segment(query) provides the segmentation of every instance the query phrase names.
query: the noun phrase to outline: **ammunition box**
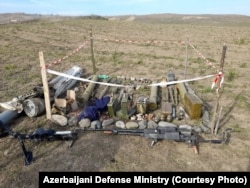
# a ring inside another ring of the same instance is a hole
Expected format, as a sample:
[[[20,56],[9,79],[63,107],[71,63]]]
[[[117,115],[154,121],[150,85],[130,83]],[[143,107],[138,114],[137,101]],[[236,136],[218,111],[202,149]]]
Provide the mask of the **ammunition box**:
[[[176,86],[179,92],[180,100],[180,101],[184,106],[185,104],[185,100],[184,100],[186,92],[187,94],[187,89],[184,83],[177,83]]]
[[[184,104],[184,108],[185,110],[188,114],[191,120],[194,119],[199,119],[201,117],[202,111],[202,107],[203,103],[199,97],[192,93],[186,93],[184,99],[185,103]]]
[[[161,113],[165,115],[166,116],[171,114],[172,112],[172,103],[168,102],[161,102]]]
[[[123,116],[127,116],[128,112],[128,94],[126,93],[124,93],[121,101],[121,111],[123,115]]]

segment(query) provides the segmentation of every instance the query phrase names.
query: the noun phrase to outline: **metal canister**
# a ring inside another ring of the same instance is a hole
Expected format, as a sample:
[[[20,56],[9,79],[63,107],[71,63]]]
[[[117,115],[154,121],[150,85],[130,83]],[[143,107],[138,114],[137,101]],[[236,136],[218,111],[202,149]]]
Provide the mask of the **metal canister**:
[[[144,114],[146,114],[147,110],[147,98],[143,97],[139,97],[137,101],[136,108],[137,106],[137,113]]]
[[[45,104],[44,99],[40,98],[31,98],[26,100],[25,100],[23,105],[24,107],[24,111],[27,116],[31,117],[35,117],[40,115],[45,112]]]
[[[146,113],[147,104],[145,103],[137,102],[137,106],[136,104],[137,108],[137,113],[144,114]]]

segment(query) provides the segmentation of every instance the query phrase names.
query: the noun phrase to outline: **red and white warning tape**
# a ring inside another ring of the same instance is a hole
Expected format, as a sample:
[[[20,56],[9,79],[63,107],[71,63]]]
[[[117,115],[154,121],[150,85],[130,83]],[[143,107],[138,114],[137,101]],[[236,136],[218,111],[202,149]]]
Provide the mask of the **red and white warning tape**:
[[[215,85],[219,83],[219,88],[221,88],[224,81],[224,76],[222,72],[220,71],[216,76],[212,84],[211,89],[213,89]]]
[[[71,56],[77,52],[81,51],[79,50],[86,46],[89,41],[86,40],[86,41],[77,48],[74,50],[68,55],[64,56],[64,57],[57,60],[46,65],[46,68],[48,68],[56,64],[57,64]]]
[[[211,62],[199,51],[191,44],[189,43],[190,46],[197,52],[199,56],[203,58],[206,62],[207,63],[209,63],[207,64],[215,69],[216,69],[216,68],[214,64]],[[218,70],[216,70],[216,71],[217,71]]]
[[[113,42],[120,43],[135,44],[146,44],[157,45],[169,43],[174,44],[185,44],[185,42],[180,40],[179,41],[175,41],[169,40],[170,41],[156,40],[134,40],[118,39],[110,39],[104,38],[106,39],[100,39],[97,38],[94,40],[98,40],[106,42]]]
[[[47,72],[53,74],[60,76],[66,77],[70,79],[73,79],[81,81],[93,83],[110,86],[123,87],[133,87],[129,85],[127,85],[116,84],[110,83],[98,82],[87,79],[77,77],[63,73],[62,73],[48,69],[51,66],[61,62],[62,61],[71,56],[77,52],[82,48],[86,46],[89,41],[87,39],[84,43],[74,50],[68,55],[53,62],[46,65]],[[155,44],[166,43],[166,41],[148,40],[148,41],[128,40],[108,39],[96,39],[98,40],[109,41],[113,42],[126,43],[133,43],[137,44],[142,43],[151,44]],[[194,81],[203,79],[215,76],[216,75],[208,75],[206,76],[193,78],[193,79],[180,80],[178,81],[164,82],[156,83],[148,85],[149,86],[165,86],[174,84],[178,83]],[[220,80],[219,86],[221,87],[224,81],[224,77],[221,71],[216,76],[212,84],[211,89],[215,88],[214,87],[218,82]],[[206,57],[202,55],[202,53],[197,50],[193,45],[189,43],[189,44],[198,54],[201,57],[211,66],[215,69],[216,69],[215,65],[209,61]],[[167,41],[173,43],[185,44],[185,42],[183,41]]]

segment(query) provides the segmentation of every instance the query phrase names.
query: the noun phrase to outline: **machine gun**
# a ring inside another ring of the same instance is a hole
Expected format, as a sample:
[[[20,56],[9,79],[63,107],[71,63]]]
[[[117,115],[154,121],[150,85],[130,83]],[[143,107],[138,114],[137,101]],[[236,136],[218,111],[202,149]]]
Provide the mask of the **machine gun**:
[[[202,139],[196,132],[191,129],[182,128],[174,127],[156,127],[158,128],[137,129],[86,129],[84,130],[91,131],[102,131],[107,134],[131,135],[137,136],[141,136],[147,139],[152,139],[152,141],[151,146],[152,146],[159,140],[165,140],[163,139],[172,140],[178,142],[184,142],[190,145],[194,150],[194,152],[198,154],[198,146],[199,142],[218,144],[228,143],[226,142],[229,137],[227,132],[223,134],[223,138],[221,139],[209,140]]]
[[[24,162],[25,166],[32,164],[33,160],[33,155],[31,151],[27,151],[24,142],[24,140],[30,140],[35,142],[50,141],[61,140],[70,141],[70,143],[69,147],[71,147],[73,143],[76,139],[77,137],[77,133],[73,131],[56,131],[52,129],[47,129],[39,128],[36,130],[31,134],[21,134],[18,132],[13,131],[8,125],[0,121],[0,127],[1,127],[6,130],[8,134],[12,136],[18,140],[22,149],[24,156]]]

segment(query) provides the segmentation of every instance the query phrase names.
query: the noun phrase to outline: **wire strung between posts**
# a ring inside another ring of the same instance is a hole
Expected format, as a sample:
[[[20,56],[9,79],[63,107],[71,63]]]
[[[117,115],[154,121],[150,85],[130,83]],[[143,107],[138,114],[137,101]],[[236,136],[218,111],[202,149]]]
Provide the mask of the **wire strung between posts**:
[[[97,40],[107,42],[125,43],[128,44],[137,44],[156,45],[164,44],[168,43],[173,44],[185,44],[185,41],[179,40],[180,41],[167,40],[169,41],[159,40],[136,40],[120,39],[110,39],[104,38],[106,39],[95,38],[95,40]]]
[[[46,65],[46,68],[48,68],[56,64],[57,64],[71,56],[77,52],[81,51],[79,50],[81,49],[87,45],[89,41],[86,40],[86,41],[77,48],[70,53],[69,54],[69,55],[64,56],[64,57],[57,60]]]
[[[211,62],[199,51],[190,43],[188,44],[197,52],[200,57],[202,57],[202,59],[203,59],[207,62],[205,63],[209,63],[207,64],[216,70],[217,73],[218,71],[218,69],[216,69],[215,65]]]

